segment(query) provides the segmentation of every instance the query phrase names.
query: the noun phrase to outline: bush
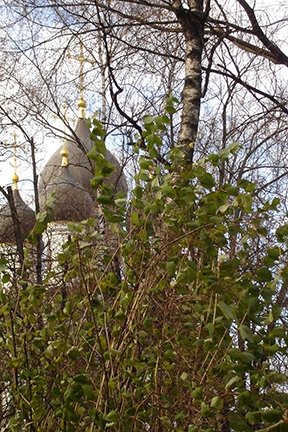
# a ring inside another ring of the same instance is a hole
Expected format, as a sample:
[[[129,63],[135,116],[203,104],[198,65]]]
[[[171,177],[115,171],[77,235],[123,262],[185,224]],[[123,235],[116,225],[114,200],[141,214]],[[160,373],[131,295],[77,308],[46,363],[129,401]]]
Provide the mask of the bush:
[[[144,122],[147,151],[140,156],[140,170],[135,179],[135,186],[129,203],[120,193],[116,198],[107,186],[101,186],[103,178],[113,170],[98,151],[104,149],[94,129],[93,137],[97,141],[93,158],[97,164],[96,176],[93,183],[101,192],[100,199],[108,226],[105,238],[98,235],[94,221],[89,220],[70,228],[72,237],[64,244],[58,263],[65,269],[65,278],[59,291],[51,290],[56,273],[47,274],[42,286],[14,274],[13,287],[2,259],[2,287],[0,312],[2,415],[2,425],[8,431],[158,431],[218,431],[287,430],[288,396],[285,385],[287,376],[279,361],[286,361],[288,329],[281,322],[282,309],[275,299],[288,275],[285,265],[286,253],[280,245],[286,238],[287,226],[278,229],[278,239],[272,240],[266,228],[270,212],[276,211],[277,200],[258,208],[253,201],[253,184],[243,180],[236,186],[224,185],[217,189],[214,173],[221,162],[221,155],[212,155],[195,166],[186,165],[180,148],[171,149],[167,166],[158,165],[159,130],[163,131],[169,120],[165,115],[155,119],[146,115]],[[37,232],[44,231],[50,211],[39,219]],[[233,143],[223,158],[238,150]]]

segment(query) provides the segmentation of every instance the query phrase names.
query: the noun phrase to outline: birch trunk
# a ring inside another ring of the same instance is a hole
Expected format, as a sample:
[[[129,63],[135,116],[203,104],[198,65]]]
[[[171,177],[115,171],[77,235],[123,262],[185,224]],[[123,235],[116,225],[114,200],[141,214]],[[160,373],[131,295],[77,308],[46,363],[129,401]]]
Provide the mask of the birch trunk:
[[[187,163],[193,163],[194,146],[197,134],[200,110],[201,88],[201,65],[203,46],[204,25],[205,21],[203,9],[203,0],[189,0],[189,9],[183,8],[180,0],[178,0],[173,3],[175,13],[182,26],[186,44],[185,79],[184,88],[182,94],[183,112],[182,110],[181,125],[178,140],[178,145],[182,146]]]

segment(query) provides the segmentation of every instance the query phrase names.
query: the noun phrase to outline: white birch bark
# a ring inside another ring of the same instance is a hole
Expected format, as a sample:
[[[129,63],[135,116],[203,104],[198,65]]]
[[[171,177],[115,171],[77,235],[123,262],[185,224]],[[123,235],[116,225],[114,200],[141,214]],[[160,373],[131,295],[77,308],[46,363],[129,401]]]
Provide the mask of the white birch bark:
[[[182,110],[181,125],[178,140],[178,145],[182,146],[184,152],[185,158],[189,163],[193,161],[194,146],[197,134],[200,110],[201,88],[201,65],[203,46],[204,23],[203,0],[189,0],[189,9],[183,8],[180,0],[176,0],[173,4],[176,15],[182,26],[186,44],[185,75],[185,79],[184,88],[182,94],[183,112]]]

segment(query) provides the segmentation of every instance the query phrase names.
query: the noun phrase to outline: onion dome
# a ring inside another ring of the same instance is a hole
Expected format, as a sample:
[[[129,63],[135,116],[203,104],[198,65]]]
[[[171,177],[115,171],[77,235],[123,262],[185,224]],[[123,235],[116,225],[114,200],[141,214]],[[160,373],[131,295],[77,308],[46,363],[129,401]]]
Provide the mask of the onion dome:
[[[86,190],[90,191],[90,182],[93,178],[94,162],[88,159],[86,155],[93,147],[94,144],[90,138],[90,133],[86,126],[84,118],[79,118],[76,125],[75,132],[76,140],[67,140],[66,147],[69,153],[69,170],[74,179],[82,185]],[[105,183],[109,186],[113,188],[115,192],[121,190],[125,192],[127,191],[127,183],[121,165],[108,149],[106,155],[106,159],[110,162],[115,165],[115,169],[109,178],[107,178]],[[48,185],[53,181],[55,169],[61,164],[61,156],[58,148],[51,157],[45,166],[41,175],[39,188],[42,189],[44,185]]]
[[[51,206],[54,212],[51,219],[55,222],[81,221],[95,216],[95,206],[91,196],[84,187],[73,178],[67,166],[61,166],[59,163],[58,167],[54,168],[52,173],[53,177],[46,185],[42,177],[41,185],[39,189],[40,194],[40,207],[42,211],[45,207],[45,202],[55,191],[55,198],[54,202]]]
[[[18,189],[14,189],[13,194],[14,202],[20,226],[20,239],[23,243],[28,236],[30,232],[33,228],[36,222],[35,213],[23,200],[20,195]],[[0,209],[0,243],[5,244],[10,244],[16,243],[15,230],[9,202]],[[18,181],[16,178],[12,181]]]

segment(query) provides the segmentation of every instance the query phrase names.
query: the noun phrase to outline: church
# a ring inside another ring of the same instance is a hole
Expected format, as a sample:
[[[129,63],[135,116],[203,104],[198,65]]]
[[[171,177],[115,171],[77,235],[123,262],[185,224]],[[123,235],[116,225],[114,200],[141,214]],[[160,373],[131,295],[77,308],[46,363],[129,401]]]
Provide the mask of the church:
[[[86,156],[92,149],[94,145],[84,119],[85,115],[84,109],[86,105],[82,95],[78,102],[80,112],[72,138],[64,140],[64,144],[60,146],[49,159],[41,173],[38,187],[40,211],[45,211],[45,201],[54,194],[53,203],[51,207],[53,211],[52,218],[43,237],[43,260],[47,262],[46,269],[53,267],[53,261],[61,251],[61,245],[66,241],[70,234],[67,227],[68,223],[77,223],[90,218],[96,219],[96,229],[103,233],[105,224],[101,206],[96,202],[97,194],[91,187],[91,181],[94,177],[95,163]],[[16,226],[12,216],[11,205],[7,202],[0,210],[0,255],[9,262],[8,267],[13,273],[17,268],[17,243]],[[18,189],[18,183],[19,179],[15,169],[15,173],[12,180],[14,184],[13,191],[14,203],[20,230],[19,240],[23,243],[36,224],[36,216],[34,212],[22,199]],[[107,185],[112,188],[114,193],[121,191],[127,192],[127,184],[123,169],[115,156],[107,149],[106,159],[116,167],[110,177],[105,180]],[[33,245],[28,245],[31,250],[33,256]]]

